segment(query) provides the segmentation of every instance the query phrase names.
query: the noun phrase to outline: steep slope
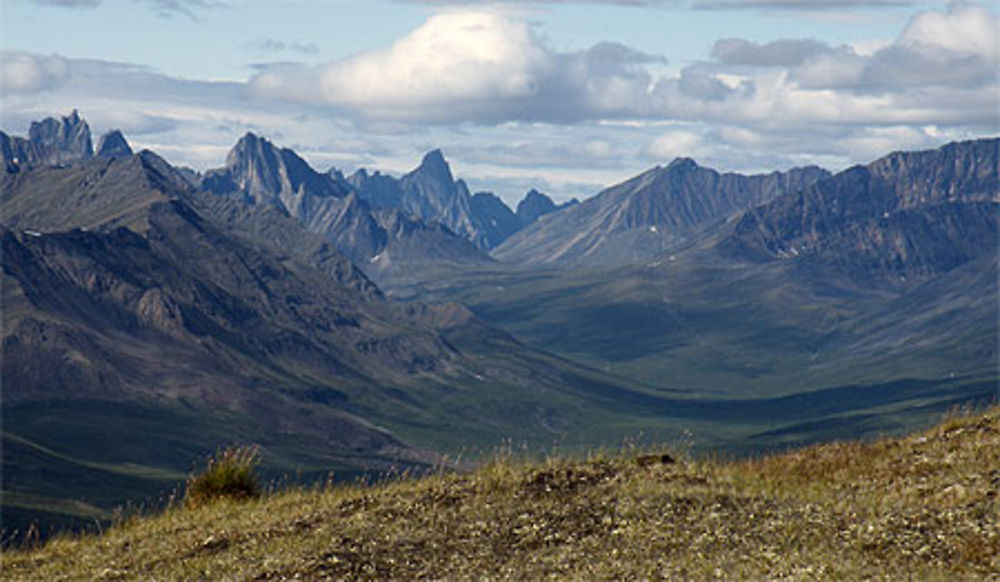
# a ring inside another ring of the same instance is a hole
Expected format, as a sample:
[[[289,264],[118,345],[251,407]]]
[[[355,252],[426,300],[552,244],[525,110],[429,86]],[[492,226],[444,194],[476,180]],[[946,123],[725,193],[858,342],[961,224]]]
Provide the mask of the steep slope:
[[[939,149],[921,152],[897,152],[865,166],[858,166],[747,212],[737,221],[731,235],[720,244],[722,248],[745,257],[793,259],[798,264],[826,269],[831,267],[859,281],[875,279],[905,283],[907,278],[927,279],[980,257],[996,256],[1000,195],[1000,139],[995,138],[950,144]]]
[[[485,236],[472,216],[471,209],[471,196],[467,187],[463,181],[454,179],[449,166],[440,150],[434,150],[426,154],[418,167],[400,178],[401,200],[403,210],[423,220],[440,222],[460,236],[467,239],[479,248],[487,248]]]
[[[418,167],[398,179],[378,172],[370,174],[365,170],[359,170],[346,179],[364,200],[375,209],[400,210],[428,223],[439,223],[483,251],[493,248],[522,227],[523,223],[495,194],[485,192],[471,195],[464,181],[455,179],[448,163],[440,150],[432,150],[425,155]]]
[[[476,224],[478,224],[484,239],[485,248],[489,249],[497,246],[523,227],[521,219],[498,197],[494,194],[489,192],[482,192],[474,194],[470,200],[470,212]]]
[[[123,134],[118,130],[112,130],[101,136],[96,149],[96,155],[100,157],[109,157],[113,158],[122,157],[129,157],[134,153]]]
[[[240,197],[255,202],[263,201],[286,210],[309,230],[321,235],[350,257],[358,266],[375,279],[407,274],[435,264],[476,266],[489,263],[490,259],[454,233],[433,224],[421,223],[415,218],[396,218],[398,211],[379,204],[379,192],[395,181],[380,174],[357,173],[347,180],[335,171],[320,175],[290,149],[280,149],[267,140],[248,133],[228,154],[226,168],[206,173],[201,187],[213,193]],[[406,228],[399,228],[403,221],[411,225]],[[355,192],[354,182],[358,183],[361,189]],[[366,198],[375,200],[371,205]]]
[[[138,155],[127,157],[81,159],[76,163],[0,175],[0,202],[4,224],[9,228],[46,232],[67,230],[73,228],[89,229],[103,227],[130,226],[140,231],[145,228],[144,216],[150,205],[167,199],[175,193],[190,190],[190,186],[170,165],[151,152],[145,151]]]
[[[283,207],[294,217],[307,224],[329,204],[338,205],[338,201],[348,194],[348,190],[328,176],[317,172],[292,150],[274,146],[271,142],[252,133],[246,133],[229,152],[225,166],[221,169],[207,172],[202,182],[202,188],[220,194],[239,193],[255,203],[267,203]]]
[[[35,166],[66,164],[77,160],[89,158],[93,155],[93,150],[89,126],[74,109],[70,116],[59,118],[49,118],[30,124],[28,139],[0,133],[0,159],[6,172],[12,173]]]
[[[346,179],[353,187],[361,198],[365,200],[374,209],[403,209],[402,203],[403,193],[398,180],[390,176],[377,171],[370,174],[364,169],[360,169]]]
[[[506,263],[537,265],[547,264],[592,266],[629,264],[643,261],[682,243],[699,230],[739,211],[770,200],[785,192],[794,191],[827,175],[826,171],[813,167],[753,176],[718,172],[697,166],[691,159],[677,159],[665,168],[657,167],[603,192],[546,220],[537,222],[514,235],[491,253],[494,258]]]

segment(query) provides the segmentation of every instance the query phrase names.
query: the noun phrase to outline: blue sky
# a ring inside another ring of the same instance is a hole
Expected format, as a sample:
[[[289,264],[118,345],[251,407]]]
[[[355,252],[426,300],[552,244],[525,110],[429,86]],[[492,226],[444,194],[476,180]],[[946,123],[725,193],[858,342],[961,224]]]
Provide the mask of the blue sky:
[[[222,165],[227,149],[248,129],[296,150],[322,171],[334,166],[349,172],[363,165],[400,173],[418,164],[422,152],[438,146],[474,190],[492,190],[513,203],[531,186],[546,190],[559,199],[587,195],[679,155],[722,170],[762,171],[815,163],[834,170],[897,150],[933,147],[950,140],[997,134],[1000,54],[997,5],[897,0],[628,0],[487,2],[472,0],[265,1],[251,0],[3,0],[0,129],[23,135],[30,120],[78,109],[97,132],[120,127],[135,146],[153,149],[174,163],[204,169]]]

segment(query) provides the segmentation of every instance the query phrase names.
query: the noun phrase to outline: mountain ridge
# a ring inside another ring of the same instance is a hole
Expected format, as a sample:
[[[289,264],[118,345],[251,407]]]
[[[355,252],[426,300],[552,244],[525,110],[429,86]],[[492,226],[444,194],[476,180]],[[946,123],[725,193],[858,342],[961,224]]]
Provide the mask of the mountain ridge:
[[[747,176],[734,173],[723,173],[699,166],[690,158],[678,158],[666,167],[657,166],[542,221],[536,222],[511,237],[490,253],[501,262],[535,265],[567,265],[600,266],[641,262],[688,240],[698,229],[828,175],[827,171],[814,166],[761,175]]]

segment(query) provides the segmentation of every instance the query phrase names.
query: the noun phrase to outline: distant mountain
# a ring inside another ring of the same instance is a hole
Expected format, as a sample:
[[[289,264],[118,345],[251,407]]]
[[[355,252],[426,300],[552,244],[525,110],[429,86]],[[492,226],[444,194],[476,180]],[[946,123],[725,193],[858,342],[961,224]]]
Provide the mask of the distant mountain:
[[[401,209],[423,220],[440,222],[457,234],[482,249],[489,248],[485,233],[472,213],[471,206],[471,195],[464,181],[454,179],[449,165],[439,149],[427,153],[418,167],[400,178],[399,182],[402,193]]]
[[[1000,184],[998,178],[1000,139],[996,138],[948,144],[940,149],[918,152],[897,152],[864,166],[856,166],[748,211],[735,223],[731,235],[719,244],[723,248],[746,257],[791,259],[804,266],[837,270],[861,281],[921,279],[948,271],[977,258],[996,256],[1000,215]]]
[[[256,203],[267,203],[283,207],[294,217],[308,224],[315,214],[332,201],[344,198],[350,191],[326,175],[321,174],[312,169],[307,162],[290,149],[277,147],[268,140],[247,132],[227,154],[226,165],[221,169],[207,172],[202,182],[202,188],[220,194],[238,193]]]
[[[399,274],[437,264],[486,264],[491,260],[461,237],[432,223],[397,216],[398,211],[386,206],[368,202],[359,192],[375,192],[380,185],[395,183],[394,179],[383,180],[379,173],[369,177],[364,171],[345,179],[339,172],[318,173],[289,148],[279,148],[266,139],[248,133],[229,151],[225,168],[207,172],[201,183],[201,188],[214,193],[240,197],[254,203],[265,203],[284,209],[311,231],[324,237],[345,253],[367,273],[376,278],[393,274]],[[406,228],[399,227],[400,221],[409,224]]]
[[[0,161],[8,173],[40,165],[59,165],[94,156],[89,125],[75,110],[69,116],[60,118],[47,118],[41,121],[34,122],[30,125],[28,138],[10,136],[0,131]]]
[[[357,191],[362,199],[374,208],[400,210],[427,222],[438,222],[485,252],[494,248],[523,227],[526,222],[512,211],[502,200],[493,193],[483,192],[471,195],[465,182],[453,176],[450,166],[440,150],[432,150],[425,155],[418,167],[398,179],[376,172],[370,174],[362,168],[346,179]]]
[[[517,205],[516,214],[523,226],[529,225],[535,222],[542,216],[566,208],[576,205],[578,202],[575,198],[567,202],[557,206],[548,196],[532,188]]]
[[[748,176],[732,173],[721,174],[711,169],[700,167],[692,159],[680,158],[665,167],[658,166],[638,176],[604,191],[543,221],[537,221],[511,237],[491,253],[498,260],[514,264],[617,265],[640,262],[683,242],[700,229],[740,211],[770,200],[786,192],[795,191],[830,174],[816,166],[762,175]]]
[[[96,151],[96,155],[100,157],[127,157],[132,155],[133,151],[124,136],[120,130],[111,130],[100,137]]]
[[[0,175],[0,201],[2,205],[4,225],[10,228],[46,232],[69,230],[75,228],[91,229],[127,226],[142,233],[147,227],[146,215],[149,207],[191,187],[177,171],[151,151],[143,151],[139,155],[111,158],[102,157],[83,159],[73,164],[37,168],[33,170]]]
[[[523,222],[499,197],[490,192],[480,192],[473,195],[470,201],[470,212],[484,240],[485,248],[489,249],[494,248],[523,227]]]
[[[373,209],[403,209],[402,203],[403,193],[398,180],[390,176],[377,171],[371,174],[364,169],[360,169],[346,179],[359,194]]]

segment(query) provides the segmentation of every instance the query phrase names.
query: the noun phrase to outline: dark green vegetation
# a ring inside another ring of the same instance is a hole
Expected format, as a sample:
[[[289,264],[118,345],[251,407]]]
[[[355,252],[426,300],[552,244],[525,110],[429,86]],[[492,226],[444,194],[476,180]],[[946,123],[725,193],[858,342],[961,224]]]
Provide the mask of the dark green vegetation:
[[[70,144],[5,140],[0,200],[3,265],[3,527],[23,533],[36,517],[42,526],[105,522],[121,502],[156,506],[174,495],[195,461],[221,446],[257,443],[266,480],[283,475],[292,481],[369,479],[393,468],[423,472],[441,462],[441,453],[473,457],[505,440],[572,452],[623,441],[690,441],[695,448],[741,454],[843,437],[912,430],[951,405],[994,400],[997,395],[997,140],[981,140],[916,154],[899,154],[834,176],[814,169],[750,178],[712,172],[685,159],[576,205],[558,208],[539,197],[522,215],[520,236],[544,237],[555,247],[572,238],[565,215],[616,217],[607,230],[591,228],[569,267],[545,270],[500,264],[444,226],[428,223],[393,204],[446,213],[462,224],[468,193],[437,152],[403,181],[368,176],[367,202],[339,173],[318,174],[293,152],[248,135],[232,151],[224,169],[201,176],[174,168],[149,151],[129,156],[124,140],[101,156],[92,156],[85,124],[76,116],[61,120]],[[479,196],[479,211],[500,212],[496,199]],[[662,254],[636,247],[653,232]],[[481,243],[500,230],[463,230]],[[380,287],[362,270],[379,273]]]
[[[397,479],[369,487],[345,486],[290,490],[248,501],[221,500],[191,508],[176,506],[156,515],[123,521],[100,536],[64,537],[40,547],[0,553],[5,579],[230,579],[253,580],[322,579],[381,580],[450,579],[775,580],[992,580],[1000,570],[1000,408],[950,418],[925,433],[867,443],[842,441],[738,463],[697,462],[671,451],[677,462],[664,461],[663,454],[593,454],[584,459],[553,458],[527,462],[503,454],[476,471]]]

